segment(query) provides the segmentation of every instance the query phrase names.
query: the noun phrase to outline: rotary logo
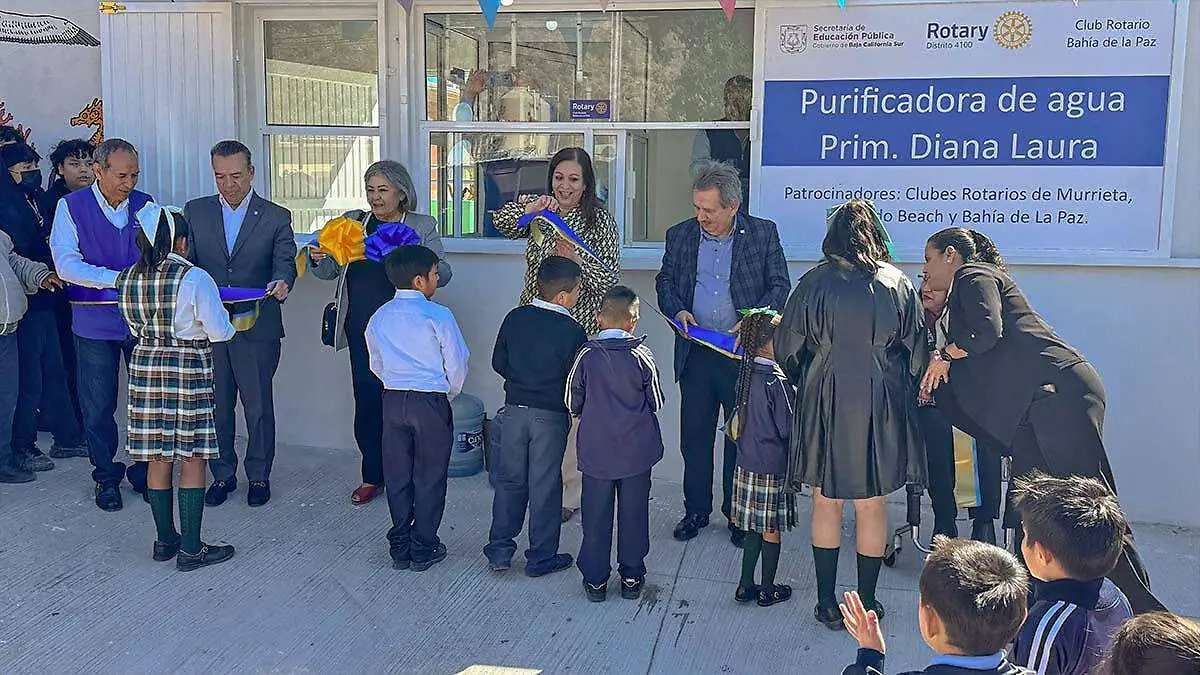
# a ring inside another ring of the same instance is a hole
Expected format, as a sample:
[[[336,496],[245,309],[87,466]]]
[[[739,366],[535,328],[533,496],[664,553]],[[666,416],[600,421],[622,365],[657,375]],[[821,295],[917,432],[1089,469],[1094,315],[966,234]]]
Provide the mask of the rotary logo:
[[[1033,24],[1028,15],[1017,11],[1010,11],[1004,13],[995,21],[993,33],[996,41],[1002,48],[1017,49],[1025,46],[1031,41],[1033,30]]]
[[[599,117],[607,117],[609,113],[608,101],[599,101],[595,104],[594,113]]]

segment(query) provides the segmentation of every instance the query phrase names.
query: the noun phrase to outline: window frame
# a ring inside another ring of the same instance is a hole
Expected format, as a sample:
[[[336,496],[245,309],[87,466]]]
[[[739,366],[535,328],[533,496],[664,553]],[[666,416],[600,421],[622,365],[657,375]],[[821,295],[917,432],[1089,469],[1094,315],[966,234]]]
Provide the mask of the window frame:
[[[446,1],[415,6],[407,24],[410,31],[408,108],[411,114],[414,143],[406,162],[421,193],[420,204],[426,213],[431,213],[432,169],[429,162],[429,148],[432,135],[438,133],[575,133],[584,135],[584,148],[594,156],[596,135],[616,136],[618,147],[615,171],[617,179],[610,189],[609,204],[621,204],[619,209],[608,208],[617,225],[623,252],[623,267],[637,269],[645,257],[647,269],[656,269],[664,247],[663,241],[632,240],[626,209],[628,158],[628,133],[632,131],[733,129],[750,131],[752,142],[756,140],[755,123],[759,101],[756,96],[752,102],[751,120],[744,122],[725,122],[569,121],[542,123],[504,122],[460,122],[427,120],[426,79],[426,15],[478,13],[477,3]],[[571,13],[612,14],[617,27],[622,12],[714,10],[712,3],[701,1],[673,2],[634,2],[617,10],[581,9],[576,5],[555,1],[528,0],[508,8],[498,17],[495,30],[500,30],[503,16],[512,13],[535,14]],[[521,252],[526,246],[519,240],[477,237],[462,237],[453,234],[442,237],[448,252],[462,253]],[[613,37],[617,47],[611,50],[610,95],[615,102],[620,96],[619,71],[620,31],[615,27]],[[756,35],[759,28],[755,2],[742,0],[737,9],[752,12]],[[758,51],[755,47],[748,73],[757,68]]]

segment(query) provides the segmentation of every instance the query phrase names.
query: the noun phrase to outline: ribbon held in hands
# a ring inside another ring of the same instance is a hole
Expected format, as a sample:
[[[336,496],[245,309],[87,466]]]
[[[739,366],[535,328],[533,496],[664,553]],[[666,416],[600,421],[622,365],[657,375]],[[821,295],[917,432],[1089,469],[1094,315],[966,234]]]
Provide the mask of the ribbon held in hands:
[[[342,267],[365,257],[365,236],[363,224],[357,220],[345,217],[339,217],[328,222],[321,230],[317,237],[316,248],[322,253],[330,255]]]
[[[735,336],[727,332],[709,329],[694,325],[686,327],[674,318],[664,317],[678,335],[688,340],[713,350],[732,359],[741,359],[742,351],[740,347],[735,347],[736,341]]]
[[[364,255],[366,259],[381,263],[386,256],[398,247],[417,245],[421,243],[420,236],[410,227],[401,222],[382,223],[374,233],[364,239]]]
[[[230,312],[230,321],[238,332],[243,332],[253,327],[259,315],[262,302],[268,295],[265,289],[237,287],[219,287],[219,294],[222,302]],[[72,285],[68,285],[65,290],[68,301],[76,305],[117,305],[118,295],[117,289],[96,289]]]
[[[539,243],[544,240],[545,234],[541,226],[547,226],[560,237],[571,243],[573,247],[613,273],[618,273],[619,270],[612,269],[608,263],[604,260],[556,213],[550,209],[523,215],[518,221],[518,228],[529,230],[529,235],[535,242]]]

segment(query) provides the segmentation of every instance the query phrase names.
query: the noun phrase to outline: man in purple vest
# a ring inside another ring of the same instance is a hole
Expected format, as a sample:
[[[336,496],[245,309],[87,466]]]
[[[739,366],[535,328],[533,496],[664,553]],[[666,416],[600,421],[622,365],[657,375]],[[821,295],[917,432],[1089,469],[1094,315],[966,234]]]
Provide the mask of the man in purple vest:
[[[91,188],[75,191],[58,201],[50,242],[55,265],[61,278],[70,284],[97,289],[115,288],[118,273],[134,264],[139,256],[135,215],[152,197],[134,189],[139,179],[138,152],[129,142],[119,139],[108,139],[95,150],[93,167],[97,178]],[[115,304],[72,305],[73,330],[76,342],[79,399],[96,485],[96,506],[107,511],[120,510],[123,505],[119,486],[127,471],[124,463],[114,461],[119,440],[115,415],[119,393],[119,369],[122,356],[128,365],[134,339]],[[135,491],[146,497],[146,463],[140,461],[129,468],[128,478]]]

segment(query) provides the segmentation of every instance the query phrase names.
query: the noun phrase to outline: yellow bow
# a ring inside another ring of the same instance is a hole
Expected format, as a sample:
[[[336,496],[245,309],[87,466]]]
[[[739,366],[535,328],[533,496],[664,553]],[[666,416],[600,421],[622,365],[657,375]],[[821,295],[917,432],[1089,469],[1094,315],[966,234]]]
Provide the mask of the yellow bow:
[[[363,224],[356,220],[345,217],[338,217],[328,222],[319,233],[317,240],[317,249],[321,252],[331,255],[339,265],[345,266],[352,262],[365,258],[364,238],[365,234]]]

